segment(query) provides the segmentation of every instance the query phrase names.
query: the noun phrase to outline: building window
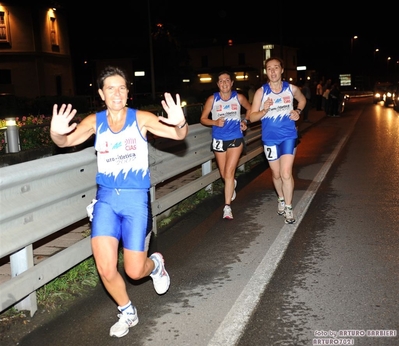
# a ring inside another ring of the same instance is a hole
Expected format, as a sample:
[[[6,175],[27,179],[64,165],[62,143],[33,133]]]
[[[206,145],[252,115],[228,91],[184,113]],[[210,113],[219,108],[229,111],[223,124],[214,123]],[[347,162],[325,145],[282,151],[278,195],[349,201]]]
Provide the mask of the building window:
[[[212,81],[212,76],[209,74],[200,74],[198,75],[200,83],[202,84],[207,83],[211,83]]]
[[[242,81],[244,81],[248,80],[248,74],[245,72],[235,72],[235,78],[237,82]]]
[[[8,22],[8,14],[4,11],[0,11],[0,43],[10,43],[10,38]]]
[[[240,65],[244,65],[246,64],[245,59],[245,53],[239,53],[238,56],[238,64]]]
[[[201,67],[208,67],[208,56],[202,56],[201,59]]]

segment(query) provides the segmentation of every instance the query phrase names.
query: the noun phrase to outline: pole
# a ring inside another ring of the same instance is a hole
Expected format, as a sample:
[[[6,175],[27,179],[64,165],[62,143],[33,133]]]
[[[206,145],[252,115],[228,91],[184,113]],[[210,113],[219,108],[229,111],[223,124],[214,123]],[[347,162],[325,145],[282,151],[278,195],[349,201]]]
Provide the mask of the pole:
[[[151,72],[151,91],[152,99],[154,102],[155,98],[155,84],[154,69],[154,65],[153,46],[152,36],[151,25],[150,4],[150,0],[147,0],[148,8],[147,7],[148,12],[148,16],[149,34],[150,56]]]
[[[13,153],[18,152],[20,151],[19,130],[14,117],[9,117],[11,118],[5,118],[6,122],[6,153]]]

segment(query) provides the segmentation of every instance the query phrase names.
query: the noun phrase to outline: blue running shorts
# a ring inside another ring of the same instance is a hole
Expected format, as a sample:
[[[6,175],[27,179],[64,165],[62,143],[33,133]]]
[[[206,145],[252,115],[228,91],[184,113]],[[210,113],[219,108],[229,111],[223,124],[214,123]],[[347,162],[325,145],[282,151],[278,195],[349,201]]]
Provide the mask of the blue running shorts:
[[[99,186],[97,191],[96,202],[94,206],[91,235],[92,238],[98,236],[111,236],[121,241],[124,248],[135,251],[148,251],[152,228],[152,218],[150,198],[150,193],[148,189],[113,189]]]
[[[282,155],[289,154],[293,155],[295,151],[295,149],[297,145],[297,140],[296,138],[294,139],[289,139],[282,142],[278,144],[272,145],[264,145],[264,152],[266,157],[268,161],[273,161],[279,159]]]

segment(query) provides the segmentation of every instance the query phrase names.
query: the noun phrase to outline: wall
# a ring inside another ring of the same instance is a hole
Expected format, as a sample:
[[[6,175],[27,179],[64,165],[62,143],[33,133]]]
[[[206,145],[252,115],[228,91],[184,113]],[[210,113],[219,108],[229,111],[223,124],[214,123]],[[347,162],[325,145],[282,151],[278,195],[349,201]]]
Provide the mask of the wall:
[[[0,10],[6,13],[8,31],[8,42],[0,42],[0,70],[11,70],[11,84],[0,85],[0,94],[7,93],[22,97],[33,98],[41,96],[57,96],[57,88],[56,79],[59,75],[61,79],[61,95],[75,95],[72,74],[72,64],[70,54],[66,17],[61,11],[57,11],[52,14],[48,8],[38,5],[20,6],[16,6],[11,2],[1,2]],[[55,17],[56,45],[51,45],[50,16]]]

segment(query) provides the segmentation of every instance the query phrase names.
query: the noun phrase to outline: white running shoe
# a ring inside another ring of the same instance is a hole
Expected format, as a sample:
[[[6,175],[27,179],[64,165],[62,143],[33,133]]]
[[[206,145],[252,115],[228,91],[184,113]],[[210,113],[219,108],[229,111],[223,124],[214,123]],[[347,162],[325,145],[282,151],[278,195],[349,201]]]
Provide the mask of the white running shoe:
[[[162,254],[155,252],[157,253],[153,253],[150,257],[154,262],[159,264],[159,267],[157,269],[157,273],[153,274],[150,274],[151,279],[152,278],[155,291],[160,295],[166,293],[169,288],[170,284],[170,277],[165,268],[164,261]]]
[[[230,206],[226,205],[223,210],[223,219],[233,219],[232,211]]]
[[[119,337],[119,338],[124,336],[129,332],[129,328],[130,328],[138,324],[139,321],[136,308],[133,305],[134,314],[126,314],[122,313],[117,315],[119,319],[119,321],[112,326],[110,330],[110,336]]]
[[[285,206],[285,223],[288,224],[293,224],[297,221],[296,220],[294,217],[293,211],[292,207]]]
[[[285,201],[286,200],[278,198],[278,209],[277,211],[278,215],[284,215],[285,211]]]
[[[237,181],[238,180],[234,179],[234,189],[233,194],[231,200],[232,201],[234,201],[236,197],[236,193]]]

